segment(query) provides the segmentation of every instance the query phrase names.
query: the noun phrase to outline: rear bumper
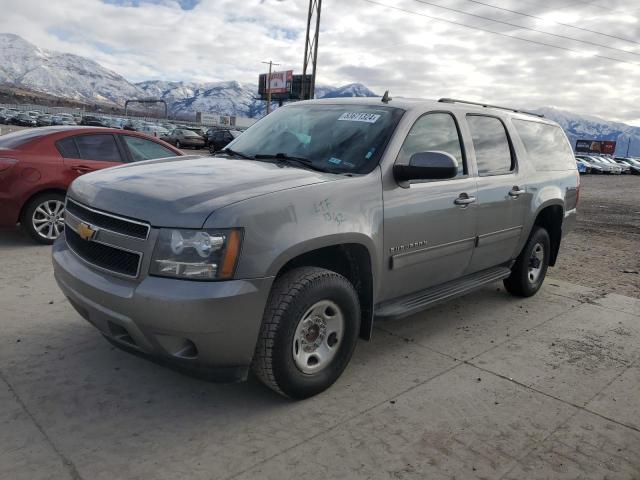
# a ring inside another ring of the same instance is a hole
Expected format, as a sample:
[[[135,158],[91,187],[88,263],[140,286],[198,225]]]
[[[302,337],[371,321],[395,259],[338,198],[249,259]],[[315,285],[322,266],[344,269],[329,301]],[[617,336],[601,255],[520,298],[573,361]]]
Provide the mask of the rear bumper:
[[[241,380],[245,378],[253,356],[265,306],[273,278],[216,282],[197,282],[147,276],[140,283],[114,277],[91,268],[69,250],[63,236],[53,245],[53,261],[55,278],[60,288],[80,315],[118,346],[124,349],[181,369],[202,374],[213,380]]]

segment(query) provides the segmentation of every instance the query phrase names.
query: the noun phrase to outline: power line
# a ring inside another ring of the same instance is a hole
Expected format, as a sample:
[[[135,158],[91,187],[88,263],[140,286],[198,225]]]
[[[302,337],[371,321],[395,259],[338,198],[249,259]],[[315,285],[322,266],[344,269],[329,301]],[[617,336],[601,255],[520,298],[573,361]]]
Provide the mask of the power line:
[[[564,35],[551,33],[546,31],[524,26],[505,21],[495,19],[481,15],[465,12],[465,11],[449,7],[442,6],[425,0],[413,0],[416,2],[464,15],[489,21],[517,28],[531,31],[563,39],[582,43],[598,47],[622,52],[628,54],[640,56],[640,53],[633,52],[617,48],[586,40],[583,40]]]
[[[566,27],[587,32],[604,36],[615,39],[640,45],[640,42],[597,31],[560,22],[548,20],[538,16],[523,12],[521,12],[493,5],[476,0],[466,0],[466,1],[485,6],[491,8],[539,20],[552,23]],[[632,51],[627,53],[633,53]]]
[[[361,0],[368,3],[399,11],[431,19],[437,21],[451,24],[474,30],[478,30],[500,36],[519,40],[525,42],[562,50],[580,54],[584,54],[585,52],[569,48],[538,41],[516,36],[479,27],[472,26],[467,24],[446,19],[389,5],[373,0]],[[640,66],[640,63],[632,62],[597,54],[591,54],[588,56],[606,59],[615,62],[629,64],[629,65]]]

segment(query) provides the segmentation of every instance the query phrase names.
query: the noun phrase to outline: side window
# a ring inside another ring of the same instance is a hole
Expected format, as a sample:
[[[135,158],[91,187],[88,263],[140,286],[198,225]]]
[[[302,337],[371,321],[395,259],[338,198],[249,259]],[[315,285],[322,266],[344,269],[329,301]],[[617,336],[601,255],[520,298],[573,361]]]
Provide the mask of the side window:
[[[79,154],[79,158],[89,160],[103,161],[122,162],[122,160],[114,136],[110,134],[97,134],[93,135],[80,135],[72,137],[75,141]]]
[[[453,116],[447,113],[430,113],[422,116],[414,123],[403,144],[397,159],[398,164],[408,164],[412,154],[429,151],[442,151],[450,154],[458,161],[458,176],[466,175],[467,171],[466,164],[463,157],[461,143],[456,124]]]
[[[573,151],[565,135],[560,127],[540,122],[516,119],[513,119],[513,123],[523,143],[529,158],[538,171],[575,169],[575,160]]]
[[[468,115],[467,120],[472,137],[475,152],[478,171],[479,176],[486,176],[506,174],[512,171],[515,166],[512,158],[510,145],[504,125],[498,118],[479,115]]]
[[[80,158],[78,150],[73,137],[67,137],[56,142],[56,147],[61,155],[65,158],[75,159]]]
[[[123,135],[122,137],[130,152],[134,162],[144,160],[177,156],[176,153],[156,142],[128,135]]]

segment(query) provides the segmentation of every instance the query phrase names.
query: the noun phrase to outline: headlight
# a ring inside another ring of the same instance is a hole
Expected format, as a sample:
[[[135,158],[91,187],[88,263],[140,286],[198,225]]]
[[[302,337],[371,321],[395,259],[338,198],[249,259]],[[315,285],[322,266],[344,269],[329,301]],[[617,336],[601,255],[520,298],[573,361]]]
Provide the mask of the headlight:
[[[153,252],[150,269],[151,275],[198,280],[223,280],[232,278],[239,255],[242,239],[242,233],[241,229],[206,230],[161,229]]]

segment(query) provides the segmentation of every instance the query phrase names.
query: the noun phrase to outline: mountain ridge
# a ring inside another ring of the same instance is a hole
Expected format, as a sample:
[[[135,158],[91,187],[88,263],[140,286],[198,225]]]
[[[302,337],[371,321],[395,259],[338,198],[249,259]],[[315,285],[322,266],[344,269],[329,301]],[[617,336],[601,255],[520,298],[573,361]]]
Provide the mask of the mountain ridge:
[[[266,102],[259,100],[257,85],[234,81],[198,82],[152,80],[132,83],[122,76],[85,57],[43,49],[33,44],[16,34],[0,33],[0,85],[38,93],[85,104],[90,107],[106,106],[111,109],[123,107],[126,100],[151,97],[164,99],[172,116],[185,119],[194,117],[196,111],[253,118],[262,117],[266,112]],[[576,139],[617,140],[617,154],[626,154],[628,142],[630,155],[640,155],[640,128],[587,115],[581,115],[551,107],[542,107],[532,110],[559,123],[565,131],[574,148]],[[316,98],[379,96],[361,83],[352,83],[338,87],[322,85],[316,86]]]

